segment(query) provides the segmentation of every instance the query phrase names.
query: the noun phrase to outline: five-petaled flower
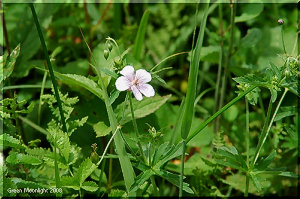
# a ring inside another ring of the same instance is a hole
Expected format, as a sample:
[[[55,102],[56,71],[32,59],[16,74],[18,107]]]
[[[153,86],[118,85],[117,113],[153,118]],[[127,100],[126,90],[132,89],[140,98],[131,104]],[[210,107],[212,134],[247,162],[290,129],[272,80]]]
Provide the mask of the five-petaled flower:
[[[145,70],[144,69],[140,69],[135,72],[133,66],[128,65],[123,68],[120,72],[123,76],[122,76],[117,79],[115,84],[117,89],[120,91],[124,91],[127,90],[132,91],[136,99],[140,101],[143,99],[142,94],[147,97],[155,96],[155,92],[152,86],[148,84],[147,83],[151,81],[151,74]]]

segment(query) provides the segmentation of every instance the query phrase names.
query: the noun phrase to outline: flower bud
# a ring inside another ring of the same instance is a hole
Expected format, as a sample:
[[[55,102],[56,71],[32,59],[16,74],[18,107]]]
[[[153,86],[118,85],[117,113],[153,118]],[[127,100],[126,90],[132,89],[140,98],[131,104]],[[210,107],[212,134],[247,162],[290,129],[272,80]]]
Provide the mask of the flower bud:
[[[104,58],[107,60],[109,56],[109,51],[108,50],[104,50]]]
[[[285,73],[285,75],[287,78],[290,77],[291,72],[290,72],[289,68],[286,68]]]
[[[109,42],[108,41],[107,46],[109,50],[110,51],[111,51],[113,47],[111,43]]]
[[[277,21],[279,25],[283,25],[284,24],[284,20],[282,19],[278,19],[278,21]]]

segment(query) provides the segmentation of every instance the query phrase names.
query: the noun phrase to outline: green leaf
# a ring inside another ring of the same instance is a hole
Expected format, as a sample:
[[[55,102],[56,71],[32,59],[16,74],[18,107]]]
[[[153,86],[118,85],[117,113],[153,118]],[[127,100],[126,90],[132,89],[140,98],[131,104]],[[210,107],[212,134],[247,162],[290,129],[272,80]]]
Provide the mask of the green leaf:
[[[98,190],[98,186],[95,182],[89,181],[87,181],[83,183],[81,187],[83,189],[87,191],[94,192]]]
[[[0,83],[4,80],[6,80],[12,73],[14,69],[15,64],[20,52],[20,44],[18,44],[16,48],[11,52],[10,56],[7,56],[7,54],[4,54],[4,55],[0,57]]]
[[[69,188],[76,190],[80,190],[80,187],[78,183],[74,177],[67,176],[63,176],[62,178],[61,176],[60,183],[60,184],[62,187]]]
[[[182,156],[182,152],[183,142],[178,143],[174,148],[174,146],[170,149],[166,151],[165,150],[165,155],[160,159],[161,160],[156,163],[158,164],[155,164],[155,168],[160,168],[162,165],[176,157],[180,156],[181,154]]]
[[[0,149],[3,149],[3,146],[6,146],[18,149],[24,149],[27,147],[23,144],[21,144],[20,140],[17,139],[5,133],[0,135]]]
[[[136,38],[135,40],[133,52],[134,58],[139,61],[142,54],[142,49],[144,42],[145,35],[147,27],[148,20],[150,12],[147,9],[144,13],[140,23]]]
[[[255,168],[259,170],[263,170],[267,169],[267,168],[273,161],[276,155],[276,151],[274,150],[267,158],[263,159],[259,162]]]
[[[67,163],[69,161],[69,157],[71,148],[71,146],[68,134],[63,132],[61,129],[53,128],[49,128],[47,129],[49,133],[47,136],[48,138],[52,143],[54,146],[55,144],[59,151],[59,152],[64,158]]]
[[[148,169],[150,170],[143,171],[140,175],[136,177],[134,184],[133,183],[130,189],[130,191],[135,191],[147,181],[151,176],[155,174],[153,171],[154,170]]]
[[[237,117],[239,113],[238,107],[235,105],[232,106],[227,110],[222,114],[224,114],[224,118],[228,121],[230,122],[234,121]]]
[[[172,95],[160,96],[156,96],[148,98],[145,98],[141,101],[133,100],[133,106],[134,114],[136,119],[144,117],[154,112],[162,106],[171,96]],[[130,108],[128,105],[126,108],[123,114],[123,108],[125,101],[117,106],[116,110],[115,110],[118,120],[120,120],[124,113],[124,117],[122,121],[121,120],[121,124],[124,124],[130,121],[131,121],[131,113]]]
[[[7,163],[12,164],[23,164],[38,165],[42,163],[42,161],[35,157],[30,155],[20,154],[22,153],[11,152],[7,158],[6,159]]]
[[[92,163],[92,161],[88,158],[83,162],[82,162],[76,174],[75,173],[76,179],[77,179],[79,184],[82,186],[83,183],[86,179],[88,177],[92,174],[97,167],[96,165]]]
[[[111,95],[109,99],[109,105],[112,105],[114,102],[118,97],[120,93],[120,91],[118,90],[114,90]]]
[[[249,20],[254,18],[258,16],[263,10],[264,9],[264,5],[261,3],[254,4],[254,3],[252,4],[241,4],[242,8],[242,14],[240,16],[236,16],[234,22],[235,20],[235,23],[248,21]]]
[[[297,107],[295,106],[287,106],[285,107],[280,107],[280,108],[274,120],[275,121],[277,121],[283,119],[283,118],[291,116],[296,114],[297,112]]]
[[[251,28],[253,29],[248,29],[246,36],[241,39],[240,47],[243,48],[250,48],[256,46],[258,42],[259,42],[262,37],[262,33],[260,29],[256,28]]]
[[[171,183],[178,187],[180,186],[179,181],[180,183],[180,176],[175,174],[173,174],[167,171],[161,170],[155,170],[156,175],[157,174]],[[188,184],[184,182],[183,185],[183,190],[187,192],[187,193],[194,194],[193,190],[191,188],[190,189]]]
[[[61,79],[64,83],[69,84],[69,86],[73,86],[76,85],[85,89],[89,91],[98,97],[98,98],[103,99],[103,95],[102,91],[96,83],[90,79],[83,76],[72,74],[63,74],[56,72],[55,71],[55,76],[56,76]]]
[[[104,122],[101,121],[93,125],[93,128],[96,134],[96,137],[102,137],[108,135],[111,131],[112,130],[111,127],[106,126]]]
[[[194,113],[194,104],[196,92],[197,81],[199,68],[201,51],[203,42],[204,34],[208,13],[209,3],[207,3],[207,4],[204,11],[204,15],[202,19],[201,25],[196,44],[195,49],[192,49],[192,57],[190,63],[189,77],[185,103],[183,116],[181,128],[181,135],[182,139],[186,139],[187,138],[190,131],[191,126]]]
[[[250,173],[250,176],[255,186],[258,190],[259,191],[260,191],[264,188],[263,187],[262,183],[263,179],[256,175]]]
[[[219,164],[220,164],[224,166],[227,166],[244,171],[248,170],[247,169],[247,166],[243,157],[239,155],[235,147],[232,146],[230,149],[226,147],[221,147],[217,148],[217,152],[215,154],[216,159],[214,160]]]

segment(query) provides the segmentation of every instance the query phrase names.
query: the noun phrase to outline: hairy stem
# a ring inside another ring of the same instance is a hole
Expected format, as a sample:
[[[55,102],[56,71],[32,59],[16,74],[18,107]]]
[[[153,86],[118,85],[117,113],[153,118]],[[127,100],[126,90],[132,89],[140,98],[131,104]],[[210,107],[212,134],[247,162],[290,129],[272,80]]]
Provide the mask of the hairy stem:
[[[247,154],[246,161],[247,166],[249,169],[249,146],[250,138],[249,121],[249,104],[247,99],[245,99],[246,107],[246,134],[245,138],[246,144],[246,156]],[[244,196],[247,197],[248,197],[249,181],[249,176],[247,172],[246,177],[246,183]]]

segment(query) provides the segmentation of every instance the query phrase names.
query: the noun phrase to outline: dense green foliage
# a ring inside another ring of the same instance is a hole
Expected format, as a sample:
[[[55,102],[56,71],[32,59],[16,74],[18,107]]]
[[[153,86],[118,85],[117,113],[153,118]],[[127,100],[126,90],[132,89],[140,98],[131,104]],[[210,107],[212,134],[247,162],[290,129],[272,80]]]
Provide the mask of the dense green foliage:
[[[4,20],[0,40],[4,50],[1,56],[0,87],[3,94],[0,104],[1,124],[0,140],[1,156],[1,196],[46,196],[71,197],[96,196],[100,197],[157,196],[216,196],[220,197],[237,196],[296,196],[298,187],[298,134],[299,66],[297,20],[297,4],[194,4],[188,3],[160,4],[106,3],[88,4],[3,4]],[[155,97],[145,97],[139,102],[130,90],[122,92],[117,89],[115,83],[125,65],[132,65],[136,70],[144,69],[150,72],[152,79],[150,83],[155,89]]]

